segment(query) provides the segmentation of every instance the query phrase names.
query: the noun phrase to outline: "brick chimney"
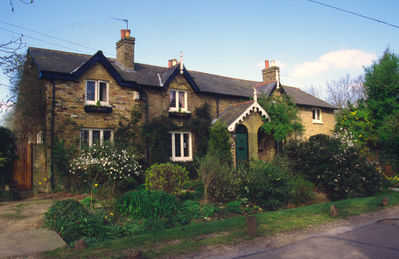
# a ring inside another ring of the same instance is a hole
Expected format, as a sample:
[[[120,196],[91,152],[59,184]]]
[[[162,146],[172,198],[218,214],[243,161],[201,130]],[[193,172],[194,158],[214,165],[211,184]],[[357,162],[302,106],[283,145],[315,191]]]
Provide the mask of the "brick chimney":
[[[130,30],[126,29],[127,30],[123,29],[121,31],[121,38],[116,44],[116,50],[117,58],[118,62],[122,64],[124,67],[135,70],[134,69],[134,54],[135,38],[130,36]]]
[[[269,60],[265,60],[265,68],[262,70],[263,82],[266,82],[277,81],[279,84],[280,80],[280,69],[279,67],[275,65],[275,61],[274,60],[270,62],[270,66],[269,64]]]

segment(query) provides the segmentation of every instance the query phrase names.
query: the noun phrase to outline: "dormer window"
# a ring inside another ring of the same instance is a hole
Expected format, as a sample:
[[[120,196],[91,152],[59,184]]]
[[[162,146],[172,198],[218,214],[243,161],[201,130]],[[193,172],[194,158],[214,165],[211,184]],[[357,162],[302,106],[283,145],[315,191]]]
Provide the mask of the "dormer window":
[[[170,111],[187,111],[187,92],[182,90],[170,90]]]
[[[322,123],[322,116],[321,109],[318,108],[314,108],[312,109],[313,123]]]
[[[87,80],[86,83],[86,104],[91,104],[98,105],[96,104],[104,105],[108,105],[108,83],[104,81],[94,80]]]

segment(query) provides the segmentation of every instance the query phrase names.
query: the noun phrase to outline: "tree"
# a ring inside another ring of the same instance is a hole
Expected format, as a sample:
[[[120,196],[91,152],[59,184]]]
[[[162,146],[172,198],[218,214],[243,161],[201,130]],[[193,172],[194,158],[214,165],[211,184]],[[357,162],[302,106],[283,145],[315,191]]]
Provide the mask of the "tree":
[[[364,85],[367,95],[366,103],[371,111],[377,127],[381,124],[385,117],[394,113],[394,111],[399,109],[399,56],[387,48],[380,59],[369,67],[365,69],[365,78]]]
[[[226,125],[218,121],[211,127],[210,132],[210,137],[208,145],[207,155],[214,157],[221,161],[222,165],[224,163],[230,166],[232,165],[232,160],[230,140],[230,134],[227,129]]]
[[[363,85],[363,76],[352,77],[348,74],[336,80],[332,80],[326,83],[327,85],[327,101],[332,104],[340,108],[347,108],[349,103],[355,104],[361,99],[365,98],[365,91]]]
[[[301,134],[304,130],[299,114],[298,110],[296,106],[290,99],[288,95],[282,94],[280,95],[274,95],[269,97],[261,96],[258,100],[259,104],[267,111],[270,117],[270,121],[264,123],[261,128],[265,133],[272,135],[276,142],[280,143],[293,134]]]

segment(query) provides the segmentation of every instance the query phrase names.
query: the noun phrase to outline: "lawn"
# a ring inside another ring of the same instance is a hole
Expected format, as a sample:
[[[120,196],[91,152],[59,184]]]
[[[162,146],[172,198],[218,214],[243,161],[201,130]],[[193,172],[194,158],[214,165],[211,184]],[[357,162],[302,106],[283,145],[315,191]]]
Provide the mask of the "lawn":
[[[226,244],[233,244],[238,243],[250,238],[246,234],[246,221],[245,216],[238,216],[236,217],[214,221],[206,223],[197,223],[182,227],[177,227],[160,231],[155,233],[138,235],[137,236],[95,243],[88,248],[80,251],[76,251],[71,248],[58,249],[44,254],[44,258],[58,258],[95,257],[118,258],[123,257],[122,252],[129,248],[133,248],[143,250],[145,258],[155,258],[161,255],[170,254],[180,254],[198,250],[202,247],[210,245],[215,246]],[[268,212],[263,212],[256,215],[259,236],[266,236],[288,231],[303,229],[312,225],[318,225],[355,215],[366,213],[382,209],[381,203],[381,199],[385,197],[390,199],[390,206],[399,205],[399,193],[395,192],[385,192],[373,197],[350,199],[333,202],[338,207],[340,214],[338,218],[333,218],[329,216],[331,202],[321,204],[317,204],[291,209],[284,209]]]

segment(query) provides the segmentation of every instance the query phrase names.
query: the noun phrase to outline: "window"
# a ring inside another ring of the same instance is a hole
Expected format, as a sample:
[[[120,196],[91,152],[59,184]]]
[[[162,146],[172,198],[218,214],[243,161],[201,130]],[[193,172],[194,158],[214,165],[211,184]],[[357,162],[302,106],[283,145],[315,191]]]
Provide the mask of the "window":
[[[98,101],[102,105],[107,105],[108,103],[108,83],[103,81],[99,81],[90,80],[86,81],[86,104],[97,104]]]
[[[187,111],[187,93],[186,91],[178,90],[170,90],[170,111]]]
[[[192,159],[192,136],[190,132],[170,132],[171,140],[171,160],[174,161],[191,161]]]
[[[113,133],[112,130],[106,129],[81,129],[80,134],[80,138],[81,146],[85,145],[90,146],[94,144],[102,144],[106,141],[112,141],[113,137]]]
[[[317,108],[313,108],[312,110],[313,116],[313,122],[320,122],[318,123],[322,122],[322,120],[321,109]]]

